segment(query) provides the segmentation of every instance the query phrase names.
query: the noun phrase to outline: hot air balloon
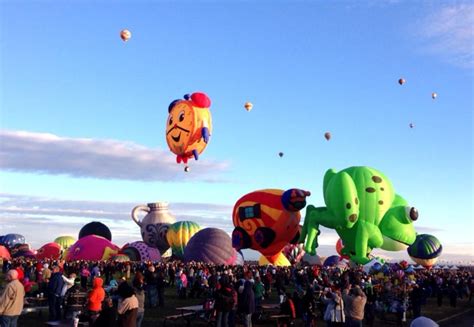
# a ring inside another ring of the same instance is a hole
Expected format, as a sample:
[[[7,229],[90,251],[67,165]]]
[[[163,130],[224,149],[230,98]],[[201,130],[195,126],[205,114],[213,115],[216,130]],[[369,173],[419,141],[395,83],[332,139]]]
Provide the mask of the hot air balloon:
[[[437,93],[435,92],[432,93],[432,98],[433,100],[437,98]]]
[[[271,263],[268,259],[268,258],[262,255],[259,259],[258,261],[260,266],[264,266],[269,265],[281,267],[287,267],[291,266],[291,264],[287,257],[282,253],[279,253],[277,257]]]
[[[323,264],[324,267],[333,267],[337,265],[340,261],[341,260],[339,256],[337,255],[332,255],[325,259],[324,263]]]
[[[105,238],[100,236],[94,235],[88,235],[81,238],[69,248],[66,258],[67,261],[84,260],[96,261],[103,260],[108,260],[112,256],[118,253],[120,249],[115,245]]]
[[[442,252],[442,246],[438,239],[434,236],[427,234],[418,234],[414,243],[408,247],[407,251],[413,261],[421,265],[426,268],[429,268],[434,265],[437,261]]]
[[[283,157],[284,155],[284,153],[282,152],[280,152],[278,153],[279,157]]]
[[[399,84],[401,85],[405,84],[406,81],[404,80],[406,79],[400,78],[398,81]]]
[[[148,261],[157,262],[161,260],[161,256],[159,250],[155,248],[148,246],[145,242],[137,241],[132,243],[128,244],[123,247],[122,252],[127,255],[130,259],[130,261]]]
[[[184,250],[191,237],[195,235],[201,228],[197,223],[190,221],[180,221],[170,225],[166,236],[168,243],[172,250],[173,255],[182,260],[184,256]]]
[[[67,249],[68,248],[73,244],[77,241],[76,240],[74,237],[70,236],[60,236],[55,239],[54,242],[55,243],[59,244],[63,250]]]
[[[310,255],[309,253],[305,253],[305,254],[302,259],[302,262],[306,263],[310,265],[317,265],[321,266],[326,258],[324,257],[322,257],[316,254],[317,255]]]
[[[410,128],[414,128],[414,124],[412,123],[410,123],[409,126]]]
[[[25,242],[25,238],[23,235],[17,234],[7,234],[3,236],[2,244],[0,245],[3,245],[10,249],[12,249],[15,245],[20,244],[24,244]]]
[[[337,253],[342,257],[340,258],[346,259],[350,259],[350,257],[346,255],[343,254],[342,251],[344,247],[342,239],[339,238],[336,244],[336,249]]]
[[[215,228],[205,228],[196,233],[189,241],[184,251],[184,258],[186,262],[192,262],[190,261],[218,264],[231,264],[235,262],[237,253],[232,246],[232,242],[229,236],[225,231]]]
[[[11,258],[11,256],[8,250],[5,246],[0,245],[0,259],[5,259],[10,260]]]
[[[328,142],[331,138],[331,133],[330,132],[326,132],[324,135],[325,138]]]
[[[46,258],[56,260],[60,258],[62,249],[60,245],[56,243],[52,242],[44,245],[39,249],[38,250],[36,255],[36,259],[41,260],[48,259]]]
[[[212,134],[212,122],[211,113],[209,109],[211,102],[210,98],[204,93],[196,92],[190,95],[185,95],[184,100],[175,100],[169,105],[168,110],[169,113],[166,124],[166,140],[170,151],[176,154],[176,160],[178,164],[182,162],[186,165],[189,158],[193,158],[198,161],[199,156],[205,149],[209,141]]]
[[[112,236],[109,228],[104,224],[100,222],[95,221],[87,224],[82,227],[79,233],[78,239],[79,238],[80,239],[86,236],[91,235],[95,235],[103,237],[110,241],[112,240]]]
[[[233,223],[235,228],[232,234],[232,244],[237,250],[250,248],[258,251],[266,257],[270,263],[274,263],[285,246],[289,243],[296,244],[300,236],[300,212],[306,205],[306,197],[310,195],[310,192],[297,189],[290,189],[286,191],[275,189],[268,189],[251,192],[242,197],[235,203],[233,211]]]
[[[190,172],[190,170],[191,170],[189,166],[185,166],[184,171],[186,172]]]
[[[246,102],[244,106],[247,111],[251,111],[253,107],[253,104],[249,102]]]
[[[123,41],[126,42],[131,38],[131,32],[129,30],[125,29],[121,31],[120,36]]]
[[[17,253],[22,252],[27,252],[31,250],[31,248],[29,244],[17,244],[10,248],[10,252],[12,257],[16,257]]]

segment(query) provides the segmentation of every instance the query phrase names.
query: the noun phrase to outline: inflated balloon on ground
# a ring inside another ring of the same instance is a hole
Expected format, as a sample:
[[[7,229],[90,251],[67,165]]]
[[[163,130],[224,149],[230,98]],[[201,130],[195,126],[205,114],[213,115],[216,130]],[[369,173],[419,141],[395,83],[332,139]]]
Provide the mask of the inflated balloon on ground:
[[[83,226],[80,231],[78,237],[80,239],[86,236],[93,235],[100,236],[110,241],[112,240],[112,235],[110,229],[104,224],[100,222],[94,221]]]
[[[184,252],[184,258],[186,262],[192,261],[219,264],[231,264],[236,261],[236,252],[233,248],[231,239],[225,231],[215,228],[205,228],[196,233],[189,241]]]
[[[60,245],[63,250],[64,248],[64,250],[68,248],[73,244],[77,241],[76,240],[74,237],[70,236],[60,236],[55,239],[54,242]]]
[[[8,250],[5,246],[1,245],[0,246],[0,259],[5,259],[10,260],[11,258],[11,256]]]
[[[136,241],[126,245],[122,250],[124,254],[128,255],[131,261],[146,261],[157,262],[161,260],[161,256],[159,250],[155,248],[149,246],[144,242],[140,241]]]
[[[10,249],[11,249],[16,245],[25,243],[25,238],[23,235],[19,234],[15,234],[11,233],[13,234],[7,234],[3,236],[1,245],[3,245]]]
[[[62,249],[60,245],[54,242],[53,242],[43,245],[37,252],[36,257],[38,260],[51,259],[56,260],[60,258]]]
[[[412,260],[426,268],[433,266],[437,261],[442,252],[442,246],[439,240],[435,236],[427,234],[418,234],[415,241],[411,246],[408,247],[407,251]]]
[[[114,244],[107,239],[103,237],[95,235],[88,235],[81,238],[69,248],[66,258],[67,261],[82,260],[92,260],[90,261],[108,260],[110,257],[119,252],[119,248]]]
[[[238,250],[248,248],[256,250],[266,257],[270,263],[275,263],[275,261],[285,246],[290,243],[296,244],[300,236],[300,211],[306,206],[306,198],[311,193],[298,189],[281,190],[275,189],[266,189],[252,192],[243,196],[235,203],[232,216],[235,228],[232,234],[232,245]]]
[[[179,221],[170,225],[166,236],[168,243],[172,249],[172,253],[178,258],[182,259],[184,255],[184,250],[187,244],[193,235],[197,233],[201,228],[197,223],[190,221]]]

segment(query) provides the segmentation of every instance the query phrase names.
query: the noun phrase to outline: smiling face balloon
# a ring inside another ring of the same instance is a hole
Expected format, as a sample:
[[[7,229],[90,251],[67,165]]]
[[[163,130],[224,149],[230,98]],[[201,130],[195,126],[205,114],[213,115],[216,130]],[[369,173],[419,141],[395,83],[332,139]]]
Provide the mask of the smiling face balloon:
[[[169,114],[166,124],[166,140],[169,147],[170,151],[177,155],[176,159],[177,163],[187,163],[188,159],[193,157],[197,160],[208,144],[212,130],[212,125],[211,114],[209,109],[211,102],[208,96],[203,93],[196,92],[190,96],[186,95],[183,100],[176,100],[171,103],[168,108]]]

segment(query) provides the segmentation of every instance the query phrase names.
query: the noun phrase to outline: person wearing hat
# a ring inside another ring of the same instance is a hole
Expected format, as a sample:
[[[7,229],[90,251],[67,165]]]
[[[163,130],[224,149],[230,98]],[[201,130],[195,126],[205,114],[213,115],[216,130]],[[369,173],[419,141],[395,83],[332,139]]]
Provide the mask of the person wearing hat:
[[[9,270],[6,276],[6,280],[8,283],[4,291],[0,296],[0,326],[12,327],[16,327],[18,319],[23,309],[24,300],[25,292],[23,286],[18,279],[18,272],[15,270]]]

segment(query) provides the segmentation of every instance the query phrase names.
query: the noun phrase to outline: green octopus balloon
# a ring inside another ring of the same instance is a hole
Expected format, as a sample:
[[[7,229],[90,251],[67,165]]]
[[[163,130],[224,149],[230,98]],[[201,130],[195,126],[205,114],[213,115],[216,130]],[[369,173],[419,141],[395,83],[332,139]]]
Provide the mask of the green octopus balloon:
[[[328,170],[324,177],[323,185],[324,199],[326,207],[307,206],[305,218],[300,240],[304,244],[305,250],[309,254],[314,255],[318,246],[319,226],[335,229],[343,242],[342,254],[350,257],[352,261],[363,265],[369,261],[368,255],[375,248],[380,248],[391,251],[397,251],[405,249],[415,241],[417,235],[412,222],[418,219],[418,212],[415,207],[410,207],[402,197],[396,194],[391,182],[383,173],[375,169],[361,166],[363,167],[351,167],[338,172],[332,169]]]

